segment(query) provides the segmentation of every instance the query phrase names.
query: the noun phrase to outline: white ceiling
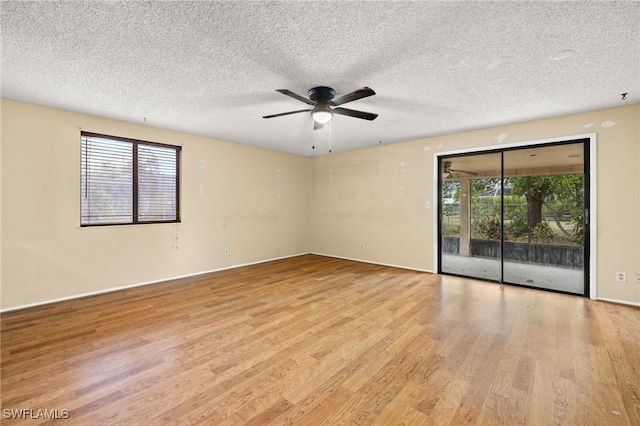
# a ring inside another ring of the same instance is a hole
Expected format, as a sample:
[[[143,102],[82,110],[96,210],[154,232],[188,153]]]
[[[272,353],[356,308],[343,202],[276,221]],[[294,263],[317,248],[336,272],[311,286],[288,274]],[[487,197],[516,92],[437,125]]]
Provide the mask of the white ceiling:
[[[640,102],[640,2],[556,2],[250,1],[104,1],[1,1],[1,97],[139,123],[169,129],[306,156],[327,154],[330,142],[334,152],[410,140]],[[367,85],[378,94],[343,106],[380,114],[373,122],[337,115],[325,129],[313,132],[310,114],[298,114],[266,120],[261,116],[305,108],[305,104],[274,91],[284,87],[304,96],[309,88],[321,85],[333,87],[340,96]],[[554,55],[567,49],[574,52],[565,59],[553,59]],[[620,100],[623,92],[628,92],[626,101]]]

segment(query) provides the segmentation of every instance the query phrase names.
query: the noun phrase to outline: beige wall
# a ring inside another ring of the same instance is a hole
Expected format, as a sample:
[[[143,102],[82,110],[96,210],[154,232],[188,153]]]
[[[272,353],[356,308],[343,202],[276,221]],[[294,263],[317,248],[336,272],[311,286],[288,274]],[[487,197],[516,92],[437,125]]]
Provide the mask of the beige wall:
[[[433,159],[435,153],[597,132],[597,227],[597,297],[640,303],[640,286],[636,275],[640,270],[640,105],[624,107],[433,138],[330,155],[314,159],[312,208],[310,230],[312,247],[315,252],[424,270],[435,270],[433,263],[434,180]],[[615,271],[627,271],[628,279],[626,284],[615,283]],[[425,209],[425,202],[431,202],[431,209]],[[359,244],[364,242],[364,250],[360,250]]]
[[[597,297],[640,303],[640,285],[635,280],[640,268],[640,105],[631,106],[342,153],[310,159],[158,129],[2,99],[1,108],[1,279],[1,309],[5,309],[301,253],[312,252],[433,271],[433,177],[433,154],[439,152],[597,132],[598,196]],[[182,224],[79,228],[79,130],[183,145]],[[628,283],[619,285],[613,281],[616,269],[628,272]],[[230,256],[223,256],[224,247],[230,248]]]
[[[1,305],[3,309],[232,266],[309,252],[308,230],[310,179],[310,159],[266,150],[132,124],[6,100],[2,100],[2,214],[2,298]],[[178,145],[182,145],[182,223],[150,225],[79,228],[80,199],[80,130]],[[229,248],[230,256],[223,256],[224,248]]]

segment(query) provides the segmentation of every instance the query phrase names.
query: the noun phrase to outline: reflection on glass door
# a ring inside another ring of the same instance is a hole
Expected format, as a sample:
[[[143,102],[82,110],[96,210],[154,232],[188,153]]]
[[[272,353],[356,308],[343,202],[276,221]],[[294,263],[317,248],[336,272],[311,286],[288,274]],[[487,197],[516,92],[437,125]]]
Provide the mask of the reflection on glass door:
[[[441,272],[498,281],[501,281],[501,227],[500,223],[501,207],[501,153],[458,156],[445,159],[441,161],[441,250]]]
[[[506,148],[483,154],[465,154],[440,158],[439,272],[584,295],[588,295],[588,269],[588,228],[585,224],[589,207],[585,189],[588,185],[588,158],[588,139],[530,147]]]
[[[506,282],[579,294],[583,294],[585,289],[584,274],[584,176],[584,143],[504,151],[504,271],[503,280]]]

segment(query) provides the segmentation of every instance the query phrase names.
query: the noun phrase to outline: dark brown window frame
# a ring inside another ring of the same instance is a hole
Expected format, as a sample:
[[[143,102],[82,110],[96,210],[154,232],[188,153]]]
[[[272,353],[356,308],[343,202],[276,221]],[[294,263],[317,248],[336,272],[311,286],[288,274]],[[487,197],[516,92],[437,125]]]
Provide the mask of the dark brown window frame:
[[[86,188],[81,188],[81,200],[80,227],[120,226],[150,224],[175,223],[181,222],[180,202],[181,172],[181,146],[160,143],[97,133],[81,131],[80,139],[81,147],[84,142],[85,138],[97,138],[113,140],[132,144],[132,221],[128,222],[121,222],[83,223],[82,202],[83,193],[87,191]],[[176,168],[175,185],[175,219],[163,220],[139,220],[139,191],[138,148],[140,145],[171,149],[175,151],[176,155],[175,170]]]

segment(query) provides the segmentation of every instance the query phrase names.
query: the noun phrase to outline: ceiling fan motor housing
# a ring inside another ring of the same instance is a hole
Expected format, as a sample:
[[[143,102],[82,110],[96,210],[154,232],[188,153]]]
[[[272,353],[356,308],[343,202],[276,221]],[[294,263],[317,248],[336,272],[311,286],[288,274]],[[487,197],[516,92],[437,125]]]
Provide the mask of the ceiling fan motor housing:
[[[329,87],[321,86],[316,87],[312,88],[308,91],[308,96],[310,100],[321,104],[325,104],[332,100],[335,96],[335,90]]]

